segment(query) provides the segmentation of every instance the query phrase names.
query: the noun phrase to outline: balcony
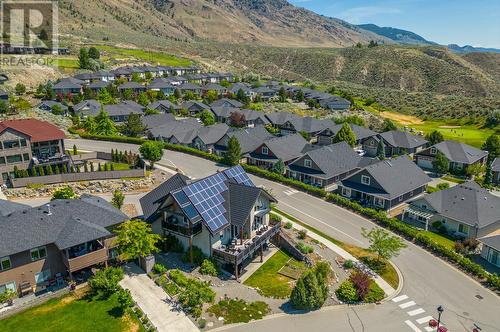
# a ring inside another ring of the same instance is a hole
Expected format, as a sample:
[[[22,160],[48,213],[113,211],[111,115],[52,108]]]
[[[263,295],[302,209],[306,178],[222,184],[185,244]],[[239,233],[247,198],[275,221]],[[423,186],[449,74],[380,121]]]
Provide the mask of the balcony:
[[[69,162],[69,156],[68,156],[64,154],[62,155],[56,155],[52,156],[38,157],[34,156],[33,158],[35,165],[51,165]]]
[[[68,259],[66,255],[67,254],[63,254],[63,260],[70,273],[101,263],[105,262],[109,259],[108,252],[108,248],[104,247],[97,250],[77,257]]]
[[[202,224],[203,223],[199,222],[195,224],[190,228],[187,224],[176,223],[167,221],[163,223],[163,228],[168,231],[171,232],[177,233],[183,236],[194,236],[202,232]]]
[[[269,240],[274,236],[279,233],[281,227],[281,223],[277,223],[277,224],[270,226],[259,235],[259,234],[250,240],[246,240],[242,245],[236,246],[233,248],[229,248],[225,246],[221,246],[220,248],[213,248],[212,254],[214,258],[224,263],[235,264],[240,264],[249,257],[251,257],[263,244]]]

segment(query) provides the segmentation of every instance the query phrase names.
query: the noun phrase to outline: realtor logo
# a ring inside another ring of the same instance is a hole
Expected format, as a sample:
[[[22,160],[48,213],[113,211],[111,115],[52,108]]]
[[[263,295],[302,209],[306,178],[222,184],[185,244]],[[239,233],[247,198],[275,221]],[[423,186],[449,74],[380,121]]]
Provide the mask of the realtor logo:
[[[1,50],[3,54],[45,54],[50,53],[57,54],[58,48],[58,35],[57,31],[58,23],[58,8],[57,1],[45,1],[3,0],[1,3]]]

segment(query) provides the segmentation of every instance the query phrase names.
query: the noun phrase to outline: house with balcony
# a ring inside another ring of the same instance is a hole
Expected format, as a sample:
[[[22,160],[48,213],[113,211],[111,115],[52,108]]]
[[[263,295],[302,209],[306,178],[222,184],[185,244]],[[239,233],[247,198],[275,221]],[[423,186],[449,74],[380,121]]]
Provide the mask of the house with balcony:
[[[262,253],[268,245],[270,240],[280,232],[280,223],[272,224],[269,217],[270,204],[277,201],[263,189],[255,186],[241,166],[235,166],[202,179],[193,181],[179,174],[174,176],[149,193],[140,200],[145,220],[152,224],[153,231],[164,236],[174,235],[188,252],[196,245],[205,255],[214,259],[221,265],[233,272],[237,280],[241,270],[253,257]]]
[[[366,153],[367,156],[374,157],[377,155],[377,149],[380,139],[384,142],[386,157],[396,156],[405,154],[412,155],[422,150],[427,146],[428,142],[420,136],[415,135],[402,131],[394,130],[378,134],[379,135],[369,137],[362,142],[363,149]]]
[[[452,172],[463,172],[470,166],[477,164],[483,165],[487,162],[488,152],[476,148],[461,142],[451,140],[447,140],[442,142],[438,143],[415,154],[415,162],[421,167],[425,169],[433,169],[433,162],[435,159],[437,153],[440,152],[448,159],[449,169]]]
[[[65,133],[50,123],[34,119],[23,119],[21,120],[11,120],[0,122],[0,175],[1,173],[0,184],[8,181],[9,177],[15,177],[14,173],[15,169],[22,170],[30,169],[35,166],[55,166],[62,167],[62,165],[70,166],[70,158],[65,153],[64,141]]]
[[[492,194],[487,190],[482,188],[473,181],[469,181],[450,188],[432,193],[421,197],[411,201],[405,211],[403,217],[403,221],[418,222],[423,228],[427,229],[436,222],[440,222],[445,228],[447,233],[458,238],[479,238],[487,235],[500,229],[500,198]]]
[[[106,265],[109,260],[115,257],[113,229],[121,223],[127,221],[128,217],[101,198],[83,194],[80,199],[70,200],[53,200],[49,204],[37,207],[31,207],[4,201],[0,203],[2,207],[8,206],[8,213],[4,213],[4,208],[0,213],[0,292],[10,289],[21,295],[41,292],[48,288],[62,286],[66,278],[72,278],[79,272],[97,265]]]
[[[416,197],[424,192],[427,184],[432,180],[417,165],[406,156],[401,156],[396,158],[385,160],[369,165],[354,173],[348,176],[338,184],[338,193],[345,197],[358,201],[365,206],[386,210],[391,210]]]

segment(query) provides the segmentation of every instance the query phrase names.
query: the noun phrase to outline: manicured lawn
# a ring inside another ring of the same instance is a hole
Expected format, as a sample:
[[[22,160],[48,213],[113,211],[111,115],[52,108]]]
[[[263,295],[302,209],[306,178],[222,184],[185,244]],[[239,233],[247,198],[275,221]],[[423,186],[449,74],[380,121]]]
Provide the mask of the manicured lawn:
[[[100,45],[96,47],[100,50],[108,52],[110,54],[126,56],[130,56],[140,60],[148,61],[152,63],[157,63],[164,66],[190,66],[192,62],[187,59],[181,58],[168,54],[160,52],[147,51],[142,49],[131,49],[119,48],[111,46]]]
[[[453,182],[459,184],[463,183],[466,181],[463,179],[457,178],[451,175],[446,175],[442,177],[442,179],[448,181]]]
[[[281,268],[287,264],[290,260],[295,261],[293,264],[300,264],[300,263],[283,251],[279,250],[245,281],[244,284],[253,287],[258,288],[260,294],[267,297],[280,298],[288,298],[292,292],[291,283],[293,279],[282,275],[278,273]]]
[[[452,239],[443,235],[434,232],[428,231],[422,231],[425,233],[436,242],[447,247],[448,248],[452,250],[454,250],[454,248],[455,240]]]
[[[213,313],[217,317],[224,317],[224,324],[241,323],[246,323],[252,320],[262,319],[270,310],[268,305],[265,302],[259,301],[248,303],[241,299],[232,299],[228,300],[223,300],[209,308],[207,312]]]
[[[79,68],[79,64],[78,59],[69,57],[64,57],[66,58],[57,58],[54,62],[54,66],[62,68],[77,69]]]
[[[130,168],[130,166],[126,163],[119,163],[114,162],[110,163],[113,165],[114,170],[118,171],[119,170],[129,170]]]
[[[128,331],[144,331],[141,325],[135,317],[132,317],[127,314],[123,315],[118,306],[117,296],[114,295],[107,299],[92,298],[87,296],[80,298],[72,294],[70,294],[61,298],[53,299],[39,306],[30,309],[0,321],[0,332],[30,332],[34,331],[39,332],[56,332],[91,331],[116,332]]]
[[[494,133],[493,129],[482,128],[476,125],[468,125],[456,126],[439,121],[426,121],[422,124],[412,125],[409,126],[425,133],[428,133],[436,130],[442,133],[446,140],[457,140],[476,147],[480,149],[482,145],[487,138]]]

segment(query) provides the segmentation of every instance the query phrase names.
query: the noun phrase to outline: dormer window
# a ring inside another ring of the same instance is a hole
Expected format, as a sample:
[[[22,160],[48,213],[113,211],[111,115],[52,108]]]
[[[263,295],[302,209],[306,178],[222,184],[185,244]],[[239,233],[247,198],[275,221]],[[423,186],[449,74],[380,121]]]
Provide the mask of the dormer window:
[[[268,155],[269,151],[267,147],[262,147],[262,154],[264,155]]]
[[[305,159],[304,162],[304,166],[309,168],[312,167],[312,161],[309,159]]]
[[[361,178],[361,183],[365,185],[370,185],[370,177],[368,176],[362,175]]]

